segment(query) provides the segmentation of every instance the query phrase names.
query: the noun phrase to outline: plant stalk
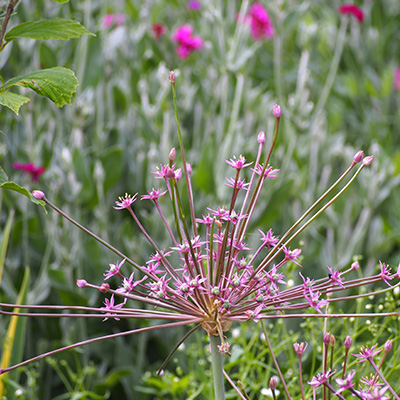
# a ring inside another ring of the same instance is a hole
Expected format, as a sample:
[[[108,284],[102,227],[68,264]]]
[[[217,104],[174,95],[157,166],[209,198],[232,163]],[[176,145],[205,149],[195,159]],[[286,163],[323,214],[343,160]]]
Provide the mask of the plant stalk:
[[[212,367],[214,387],[214,396],[215,400],[225,400],[224,384],[223,367],[223,363],[222,356],[217,346],[220,345],[220,339],[218,336],[210,335],[209,334],[211,346]]]

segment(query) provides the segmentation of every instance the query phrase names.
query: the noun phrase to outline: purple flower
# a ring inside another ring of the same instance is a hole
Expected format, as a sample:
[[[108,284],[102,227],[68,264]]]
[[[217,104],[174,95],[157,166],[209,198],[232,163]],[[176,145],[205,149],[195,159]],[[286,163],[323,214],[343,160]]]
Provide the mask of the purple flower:
[[[389,397],[384,395],[388,388],[389,387],[385,386],[381,388],[375,388],[370,392],[365,395],[367,400],[388,400],[391,398]]]
[[[239,170],[252,164],[253,163],[247,163],[246,165],[246,159],[241,154],[237,160],[235,156],[232,157],[234,158],[229,160],[225,160],[225,162],[237,170]]]
[[[275,174],[281,170],[278,169],[273,169],[272,167],[268,166],[265,170],[263,176],[265,178],[274,178],[278,175]],[[257,175],[261,175],[263,168],[260,164],[257,164],[255,168],[253,169],[252,169]]]
[[[107,311],[108,312],[104,315],[106,316],[103,320],[103,322],[107,320],[108,320],[109,317],[113,317],[114,316],[114,319],[118,321],[120,320],[119,318],[115,316],[115,313],[112,313],[112,311],[116,311],[121,309],[124,306],[125,302],[121,303],[117,305],[114,305],[114,295],[112,295],[109,301],[107,298],[106,298],[104,302],[105,307],[100,308]]]
[[[364,362],[370,359],[372,359],[372,357],[378,354],[382,351],[382,349],[375,351],[377,344],[373,346],[372,346],[370,350],[367,346],[361,348],[361,353],[359,354],[351,354],[354,356],[360,358],[357,362],[360,362],[358,363]]]
[[[259,232],[260,232],[262,236],[260,239],[263,243],[265,247],[267,247],[268,250],[270,250],[270,248],[275,246],[275,245],[279,240],[279,239],[273,236],[273,234],[272,229],[269,229],[266,235],[263,231],[262,232],[259,228]]]
[[[175,32],[172,37],[173,41],[179,43],[176,49],[176,53],[180,59],[184,59],[188,57],[191,53],[202,48],[204,45],[202,38],[199,36],[193,36],[193,30],[192,26],[186,24],[179,27]]]
[[[125,196],[126,197],[119,197],[119,200],[121,201],[116,201],[116,206],[113,207],[113,208],[118,210],[128,208],[130,208],[132,204],[136,201],[137,193],[132,196],[131,195],[126,193]]]
[[[17,170],[20,170],[30,175],[32,179],[33,182],[37,182],[39,179],[40,175],[41,175],[45,172],[46,168],[42,166],[35,166],[35,164],[31,162],[26,164],[16,162],[14,163],[13,164],[13,168]]]
[[[379,260],[380,266],[380,277],[384,280],[387,285],[391,286],[388,281],[393,279],[393,276],[390,274],[391,268],[390,268],[380,261]]]
[[[351,389],[356,384],[352,382],[352,381],[356,372],[356,370],[354,370],[349,373],[348,373],[344,379],[340,379],[340,378],[335,379],[337,384],[341,387],[340,388],[337,392],[338,393],[340,393],[344,391],[344,390]]]
[[[301,342],[300,344],[298,343],[294,343],[293,346],[296,353],[296,354],[301,355],[303,354],[308,346],[308,343]]]
[[[341,287],[344,288],[344,286],[342,283],[344,279],[340,277],[340,274],[338,270],[334,270],[334,271],[328,266],[326,266],[329,272],[329,277],[332,283],[335,284],[335,283]]]
[[[269,39],[273,37],[275,33],[273,25],[271,20],[267,11],[264,7],[261,2],[254,2],[250,8],[246,19],[250,21],[250,32],[252,37],[256,40],[260,40]]]
[[[201,6],[201,3],[199,1],[193,0],[192,1],[188,1],[187,5],[188,9],[195,11],[196,11],[200,10]]]
[[[109,279],[111,277],[116,275],[120,275],[120,269],[126,260],[126,258],[119,263],[118,262],[115,264],[109,264],[110,268],[108,271],[107,269],[105,275],[104,273],[105,280]]]
[[[103,18],[102,24],[104,28],[109,28],[113,26],[113,25],[118,26],[122,25],[124,23],[125,19],[125,15],[121,14],[106,14]]]
[[[154,201],[157,201],[159,197],[160,197],[164,196],[167,192],[168,191],[161,192],[161,189],[156,190],[156,189],[153,188],[152,191],[148,191],[148,195],[143,195],[141,198],[141,200],[148,199],[150,199]]]
[[[330,369],[328,371],[317,375],[313,377],[311,381],[307,382],[311,387],[315,389],[316,388],[328,381],[329,377],[333,375],[335,372],[336,371],[332,371],[332,373]]]
[[[319,300],[320,294],[319,292],[314,292],[310,289],[308,289],[308,290],[304,295],[305,298],[310,305],[310,306],[314,308],[317,312],[322,313],[320,309],[322,307],[328,304],[329,303],[325,300]]]
[[[235,178],[226,178],[227,182],[226,186],[234,188],[235,186],[235,181],[236,183],[236,190],[237,189],[242,189],[247,191],[249,186],[249,183],[247,183],[246,184],[245,179],[240,179],[240,178],[236,181]]]

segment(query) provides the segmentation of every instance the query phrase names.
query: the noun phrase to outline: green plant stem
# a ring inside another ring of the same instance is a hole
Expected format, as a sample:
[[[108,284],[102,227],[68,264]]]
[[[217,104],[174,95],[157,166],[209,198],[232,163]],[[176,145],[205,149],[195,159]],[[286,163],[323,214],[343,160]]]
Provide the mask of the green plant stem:
[[[225,400],[224,384],[223,369],[223,363],[222,356],[217,347],[220,343],[220,339],[218,336],[210,335],[212,366],[213,377],[214,387],[214,396],[215,400]]]
[[[288,399],[288,400],[292,400],[290,395],[286,384],[282,373],[279,367],[279,365],[277,361],[273,352],[272,348],[267,331],[264,324],[262,320],[261,321],[262,329],[265,336],[266,341],[272,358],[275,366],[276,368],[282,384]]]
[[[334,55],[332,59],[331,65],[329,70],[327,79],[323,88],[319,99],[316,106],[313,119],[317,118],[324,107],[328,97],[333,85],[336,75],[342,52],[346,36],[346,30],[348,22],[348,18],[343,18],[338,34],[337,39]]]

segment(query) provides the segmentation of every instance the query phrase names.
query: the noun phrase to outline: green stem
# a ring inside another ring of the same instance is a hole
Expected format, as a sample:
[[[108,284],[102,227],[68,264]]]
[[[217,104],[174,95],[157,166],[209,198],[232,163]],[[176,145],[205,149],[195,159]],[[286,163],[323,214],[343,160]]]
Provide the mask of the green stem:
[[[211,350],[212,364],[213,375],[214,389],[215,400],[225,400],[224,384],[222,355],[219,351],[217,346],[220,345],[220,339],[218,336],[210,335]]]

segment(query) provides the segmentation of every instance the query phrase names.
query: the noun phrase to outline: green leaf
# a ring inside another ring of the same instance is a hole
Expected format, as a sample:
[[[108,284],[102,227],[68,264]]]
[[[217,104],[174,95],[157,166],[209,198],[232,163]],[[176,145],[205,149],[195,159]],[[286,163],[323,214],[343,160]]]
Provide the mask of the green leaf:
[[[51,39],[64,40],[68,40],[73,38],[77,38],[85,34],[96,36],[89,31],[78,22],[76,21],[57,18],[52,19],[36,21],[31,21],[20,24],[11,29],[5,36],[5,41],[8,42],[18,38],[27,38],[39,40],[47,40]]]
[[[53,0],[59,3],[65,3],[69,1],[70,0]]]
[[[9,108],[16,114],[18,115],[20,107],[24,104],[30,101],[31,100],[27,97],[17,94],[9,92],[4,92],[6,93],[0,93],[0,104]]]
[[[5,84],[0,87],[0,94],[11,87],[16,85],[30,88],[40,95],[47,97],[55,103],[59,108],[66,104],[70,104],[72,95],[74,94],[79,83],[73,71],[62,67],[53,67],[55,68],[44,69],[8,80]]]
[[[45,204],[46,204],[43,200],[39,200],[33,197],[33,196],[26,188],[22,187],[15,183],[10,181],[8,181],[8,177],[2,168],[0,166],[0,188],[2,188],[12,190],[22,194],[29,198],[32,202],[43,207],[43,209],[47,212],[45,208]]]

